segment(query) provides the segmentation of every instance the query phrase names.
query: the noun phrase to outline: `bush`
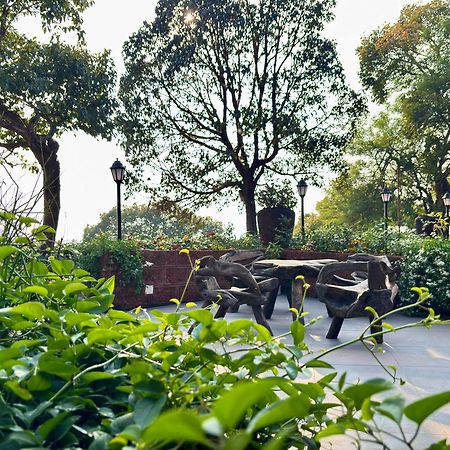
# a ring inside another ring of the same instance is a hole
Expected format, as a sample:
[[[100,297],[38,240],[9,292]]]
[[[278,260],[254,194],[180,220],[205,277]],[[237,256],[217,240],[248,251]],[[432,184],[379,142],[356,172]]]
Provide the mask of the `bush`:
[[[405,305],[410,304],[415,302],[415,295],[410,290],[410,286],[428,286],[431,296],[424,306],[433,308],[437,314],[441,314],[450,315],[450,241],[441,239],[423,238],[421,240],[413,242],[408,248],[404,250],[403,257],[401,264],[401,274],[399,280],[399,285],[401,293],[401,304]]]
[[[372,400],[372,395],[392,389],[392,383],[378,379],[348,386],[344,376],[338,377],[329,365],[309,355],[304,341],[305,326],[296,320],[291,326],[291,344],[272,337],[265,328],[245,319],[227,323],[224,319],[215,320],[210,310],[188,309],[166,314],[153,310],[153,319],[138,309],[133,315],[112,308],[114,279],[96,279],[69,260],[39,253],[34,241],[43,234],[38,228],[31,235],[10,241],[5,236],[0,247],[0,285],[2,308],[0,318],[0,387],[2,407],[0,413],[0,449],[5,450],[36,449],[95,450],[198,449],[319,448],[321,438],[357,429],[359,436],[370,436],[371,441],[382,445],[384,431],[376,426],[378,418],[396,422],[404,437],[401,420],[404,415],[412,420],[418,429],[427,417],[450,400],[450,393],[440,394],[406,405],[401,397],[389,397],[379,401]],[[315,381],[297,382],[297,376],[306,374],[308,367],[328,368],[331,372]],[[334,394],[333,404],[327,400],[327,395]],[[337,416],[335,406],[342,408]]]

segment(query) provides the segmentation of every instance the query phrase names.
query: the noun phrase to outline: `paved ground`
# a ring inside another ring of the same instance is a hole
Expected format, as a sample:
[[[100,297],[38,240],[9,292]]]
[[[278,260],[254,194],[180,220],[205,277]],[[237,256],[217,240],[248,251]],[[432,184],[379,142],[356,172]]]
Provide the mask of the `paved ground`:
[[[397,376],[402,378],[406,383],[402,386],[397,383],[396,389],[404,395],[408,403],[429,395],[450,390],[450,325],[428,327],[412,328],[398,331],[385,336],[385,342],[382,346],[384,353],[377,353],[377,357],[386,365],[394,365],[397,369]],[[314,317],[323,316],[323,318],[310,326],[305,340],[311,350],[319,352],[323,350],[348,341],[358,336],[367,325],[367,319],[359,318],[345,320],[338,340],[327,340],[325,336],[331,320],[327,316],[324,305],[315,299],[306,299],[305,310],[309,312],[308,320]],[[351,346],[327,355],[324,359],[335,367],[338,372],[348,372],[347,381],[352,382],[380,377],[387,378],[386,374],[374,357],[359,341]],[[420,434],[413,447],[416,450],[424,450],[433,442],[447,438],[450,445],[450,405],[447,405],[431,416],[423,426]],[[270,324],[275,336],[288,331],[291,319],[286,298],[279,296]],[[345,450],[353,448],[345,438],[337,437],[327,444],[326,448]],[[396,314],[388,322],[397,327],[413,322],[416,319]],[[239,313],[226,315],[228,320],[253,317],[249,307],[241,307]],[[401,450],[408,448],[398,444],[394,439],[386,441],[386,448],[393,450]],[[365,450],[379,449],[382,447],[366,444],[361,447]],[[412,433],[414,428],[411,424],[405,423],[406,432]],[[312,377],[320,377],[319,373],[313,373]],[[394,434],[398,430],[391,428]]]

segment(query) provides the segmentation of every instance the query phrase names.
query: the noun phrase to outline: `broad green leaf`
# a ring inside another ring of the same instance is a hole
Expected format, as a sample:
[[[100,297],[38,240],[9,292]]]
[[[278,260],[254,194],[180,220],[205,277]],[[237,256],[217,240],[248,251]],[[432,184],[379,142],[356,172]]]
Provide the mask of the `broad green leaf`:
[[[48,270],[47,266],[43,262],[34,260],[32,260],[28,265],[27,263],[27,268],[30,273],[35,276],[44,276],[48,274]]]
[[[88,345],[92,345],[99,342],[103,343],[107,343],[111,341],[116,341],[122,339],[124,336],[120,333],[116,331],[109,329],[96,329],[88,333],[87,338]]]
[[[50,233],[54,234],[57,232],[51,227],[46,225],[42,225],[32,230],[33,235],[37,235],[43,233]]]
[[[112,309],[107,312],[108,317],[117,321],[136,322],[137,318],[133,315],[126,312],[113,309]]]
[[[205,325],[209,325],[213,323],[214,320],[213,315],[210,310],[202,309],[198,309],[196,310],[190,311],[186,313],[186,316],[190,317],[196,321]]]
[[[87,384],[97,381],[114,378],[114,375],[108,372],[91,371],[86,373],[82,376],[83,381]]]
[[[36,224],[40,222],[38,220],[31,217],[26,216],[22,216],[20,217],[19,218],[19,222],[27,226],[31,225],[32,224]]]
[[[156,331],[159,329],[159,325],[157,323],[148,321],[143,324],[138,326],[127,333],[128,336],[143,335]]]
[[[248,408],[267,396],[273,386],[277,384],[276,379],[262,379],[255,382],[246,382],[236,385],[229,391],[224,393],[214,404],[212,410],[212,414],[217,417],[225,429],[231,429],[235,427],[237,423],[241,420]]]
[[[9,221],[15,220],[17,216],[13,213],[5,211],[1,211],[0,214],[0,218],[4,220]]]
[[[79,313],[70,312],[65,315],[64,319],[67,324],[71,327],[75,326],[83,322],[96,318],[97,316],[93,314],[87,313],[77,312]]]
[[[294,321],[293,321],[290,327],[290,329],[293,339],[294,345],[298,346],[300,344],[304,341],[305,331],[305,326],[302,324],[297,320],[296,320]]]
[[[404,407],[405,403],[405,399],[399,396],[394,396],[396,397],[392,397],[384,399],[381,404],[375,407],[375,410],[382,415],[388,417],[400,425],[403,415]]]
[[[392,383],[390,383],[383,379],[372,379],[360,384],[353,385],[343,391],[343,394],[354,401],[356,407],[359,411],[365,399],[369,398],[374,394],[392,389],[393,387]]]
[[[313,359],[305,364],[305,367],[310,368],[321,368],[334,369],[333,366],[326,362],[318,359]]]
[[[442,393],[426,397],[417,401],[412,403],[405,407],[404,412],[405,416],[419,425],[429,416],[437,410],[448,403],[450,403],[450,390]]]
[[[66,295],[70,295],[74,293],[82,291],[88,288],[84,283],[78,282],[71,282],[73,283],[70,283],[64,288],[63,293]]]
[[[315,438],[317,440],[323,439],[323,438],[335,435],[345,434],[346,430],[345,426],[338,424],[333,423],[327,427],[316,435]]]
[[[30,243],[30,239],[24,236],[20,236],[16,238],[14,242],[17,244],[26,245]]]
[[[114,293],[115,283],[115,277],[113,276],[104,281],[104,282],[98,289],[99,291],[106,290],[109,294],[113,294]]]
[[[6,258],[19,251],[17,247],[7,245],[5,246],[0,246],[0,261],[2,261]]]
[[[49,260],[50,264],[53,271],[54,272],[59,275],[63,275],[64,273],[63,266],[61,262],[54,257],[50,255]]]
[[[147,427],[159,416],[164,405],[166,401],[166,397],[162,395],[157,398],[145,398],[137,402],[135,406],[133,415],[135,423],[142,429]]]
[[[286,365],[285,369],[287,374],[291,380],[295,380],[298,374],[299,370],[298,366],[292,361],[289,361]]]
[[[142,438],[145,443],[158,442],[198,442],[206,445],[207,441],[206,436],[202,428],[202,424],[200,419],[193,411],[187,410],[170,410],[157,418],[142,434]]]
[[[69,361],[65,362],[61,359],[57,359],[57,357],[53,356],[48,357],[46,354],[43,354],[39,360],[38,366],[41,371],[47,373],[51,375],[56,375],[61,377],[67,380],[79,370]]]
[[[260,429],[276,424],[281,424],[293,418],[304,419],[308,413],[310,408],[310,402],[307,396],[303,394],[300,395],[281,400],[258,412],[254,418],[250,422],[247,428],[248,433],[252,433]]]
[[[247,450],[251,440],[251,435],[244,431],[231,434],[227,439],[225,443],[224,450]]]
[[[21,356],[22,352],[17,348],[6,348],[0,350],[0,363],[4,363],[3,362],[11,359],[15,359]]]
[[[20,314],[29,319],[33,320],[39,320],[43,318],[46,314],[46,310],[45,306],[41,303],[37,302],[28,302],[23,304],[22,304],[9,308],[9,313],[16,314]]]
[[[16,380],[8,381],[6,381],[4,385],[11,391],[20,398],[24,400],[31,400],[33,397],[31,393],[26,389],[20,386],[19,382]]]
[[[73,271],[75,264],[72,260],[66,259],[61,259],[60,262],[62,266],[63,273],[65,274],[69,274]]]
[[[46,377],[38,373],[37,374],[30,377],[27,382],[27,388],[31,391],[45,391],[49,389],[52,385],[52,382]]]
[[[23,288],[23,292],[37,294],[42,296],[46,296],[48,295],[48,291],[45,287],[36,285],[32,285],[34,286],[29,286],[24,289]]]
[[[238,319],[228,323],[227,327],[227,331],[230,336],[234,336],[242,330],[249,330],[252,325],[252,321],[251,320],[243,319]]]
[[[60,423],[71,413],[67,411],[64,411],[53,417],[45,422],[40,426],[39,427],[37,431],[44,440],[46,440],[51,431]]]

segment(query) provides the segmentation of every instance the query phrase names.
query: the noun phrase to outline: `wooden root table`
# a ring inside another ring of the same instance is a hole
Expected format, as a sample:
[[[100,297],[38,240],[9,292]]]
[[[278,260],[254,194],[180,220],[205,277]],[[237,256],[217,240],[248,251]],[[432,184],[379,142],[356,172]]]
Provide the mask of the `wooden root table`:
[[[257,277],[275,277],[284,283],[288,282],[288,288],[287,295],[290,307],[299,310],[299,316],[302,312],[303,284],[303,280],[296,280],[297,276],[302,275],[305,277],[317,277],[321,269],[327,264],[338,262],[334,259],[300,260],[289,260],[267,259],[253,262],[252,273]],[[275,295],[269,296],[268,300],[263,307],[264,316],[268,319],[272,316],[277,296],[275,292]],[[297,316],[293,315],[294,319]]]

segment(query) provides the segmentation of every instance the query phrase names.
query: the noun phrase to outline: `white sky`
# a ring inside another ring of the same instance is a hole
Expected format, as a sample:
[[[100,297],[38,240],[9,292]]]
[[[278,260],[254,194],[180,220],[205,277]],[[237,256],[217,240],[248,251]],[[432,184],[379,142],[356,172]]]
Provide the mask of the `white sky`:
[[[60,146],[59,157],[61,168],[61,211],[58,237],[67,241],[81,238],[85,225],[98,222],[100,213],[110,210],[116,204],[116,187],[108,168],[117,157],[125,163],[123,152],[113,143],[95,139],[82,133],[76,135],[66,134],[59,139]],[[336,19],[327,29],[328,36],[336,40],[339,53],[350,83],[354,88],[359,89],[358,78],[358,62],[355,52],[361,37],[386,22],[393,22],[398,18],[401,8],[412,1],[405,0],[337,0]],[[144,20],[152,21],[157,0],[96,0],[95,5],[85,13],[84,26],[88,48],[94,51],[100,51],[106,48],[110,49],[119,73],[123,71],[121,55],[122,44],[132,33],[138,29]],[[216,218],[233,224],[238,234],[245,232],[245,217],[242,210],[238,211],[237,207],[222,208],[220,212],[212,208],[204,212]],[[316,188],[310,188],[305,199],[305,212],[312,212],[317,201],[323,197],[321,191]]]

